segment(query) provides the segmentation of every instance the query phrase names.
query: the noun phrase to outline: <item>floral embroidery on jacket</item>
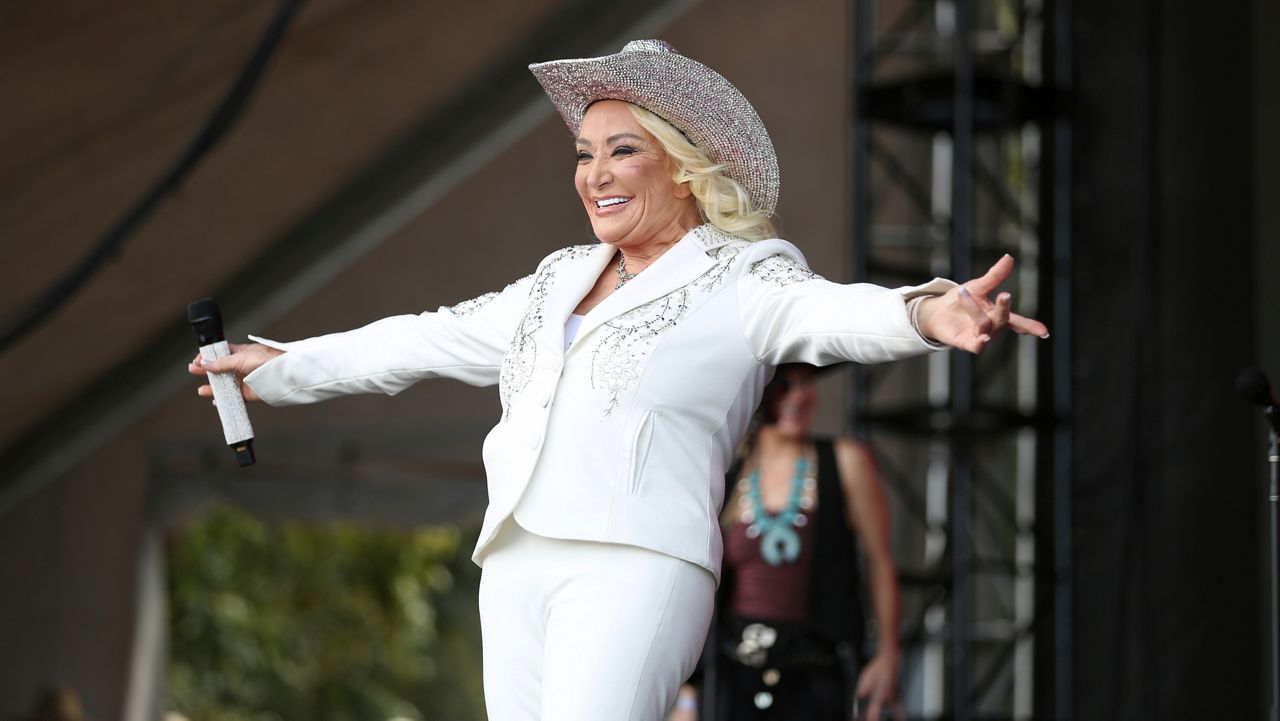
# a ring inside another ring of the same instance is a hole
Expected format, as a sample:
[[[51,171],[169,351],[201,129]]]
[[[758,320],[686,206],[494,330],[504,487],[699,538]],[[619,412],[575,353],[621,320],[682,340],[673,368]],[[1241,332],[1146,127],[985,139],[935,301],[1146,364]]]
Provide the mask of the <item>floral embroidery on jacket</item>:
[[[723,281],[745,244],[724,245],[707,253],[717,260],[717,264],[688,284],[665,295],[620,315],[603,324],[608,331],[593,351],[591,370],[592,387],[607,394],[609,399],[602,415],[607,417],[617,408],[621,395],[640,377],[640,368],[660,337],[685,318],[696,294],[709,293]]]
[[[781,287],[810,280],[823,278],[803,265],[791,259],[781,255],[774,255],[752,264],[749,273],[764,282],[771,283]]]
[[[499,379],[500,398],[504,411],[504,418],[509,411],[511,399],[524,390],[531,378],[536,364],[537,354],[534,336],[544,325],[543,311],[546,298],[554,282],[557,265],[567,259],[576,259],[586,256],[595,249],[597,245],[579,245],[562,249],[551,256],[535,274],[525,312],[518,325],[503,361]]]

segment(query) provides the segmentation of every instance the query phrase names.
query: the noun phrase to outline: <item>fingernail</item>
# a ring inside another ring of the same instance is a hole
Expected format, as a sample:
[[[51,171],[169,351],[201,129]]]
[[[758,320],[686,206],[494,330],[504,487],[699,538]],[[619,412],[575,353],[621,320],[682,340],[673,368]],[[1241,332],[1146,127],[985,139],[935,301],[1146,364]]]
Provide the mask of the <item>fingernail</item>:
[[[1038,336],[1042,339],[1048,339],[1050,338],[1050,334],[1048,333],[1045,334],[1040,336]]]

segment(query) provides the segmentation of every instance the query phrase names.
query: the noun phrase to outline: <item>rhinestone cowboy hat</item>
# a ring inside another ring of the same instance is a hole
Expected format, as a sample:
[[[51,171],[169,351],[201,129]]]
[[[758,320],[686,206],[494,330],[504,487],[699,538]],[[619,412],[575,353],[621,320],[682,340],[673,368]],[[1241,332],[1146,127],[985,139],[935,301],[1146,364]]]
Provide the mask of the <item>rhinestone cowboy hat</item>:
[[[659,40],[629,41],[619,53],[602,57],[549,61],[529,66],[575,137],[579,132],[587,107],[594,102],[607,99],[622,100],[642,107],[667,120],[716,163],[724,165],[723,173],[743,186],[754,206],[769,216],[775,212],[779,195],[780,175],[773,144],[758,114],[744,96],[720,74],[702,64],[679,54],[670,44]]]

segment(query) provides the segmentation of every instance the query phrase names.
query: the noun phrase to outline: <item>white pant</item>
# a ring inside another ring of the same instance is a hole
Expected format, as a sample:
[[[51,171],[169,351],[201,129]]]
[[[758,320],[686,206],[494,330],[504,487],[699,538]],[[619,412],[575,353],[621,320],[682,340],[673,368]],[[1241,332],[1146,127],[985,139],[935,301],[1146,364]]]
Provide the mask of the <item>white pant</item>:
[[[679,687],[693,669],[702,649],[711,617],[715,587],[713,575],[697,565],[645,549],[623,545],[551,539],[528,533],[509,518],[485,556],[479,598],[482,627],[485,698],[490,721],[659,721],[674,702]]]

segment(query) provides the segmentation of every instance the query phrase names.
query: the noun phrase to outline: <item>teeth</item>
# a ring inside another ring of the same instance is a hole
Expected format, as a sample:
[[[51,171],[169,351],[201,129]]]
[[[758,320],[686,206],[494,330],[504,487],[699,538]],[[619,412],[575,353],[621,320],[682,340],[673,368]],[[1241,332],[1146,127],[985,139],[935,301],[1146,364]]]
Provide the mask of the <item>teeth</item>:
[[[602,208],[627,202],[631,199],[629,198],[616,197],[607,199],[599,200],[596,201],[597,206]]]

